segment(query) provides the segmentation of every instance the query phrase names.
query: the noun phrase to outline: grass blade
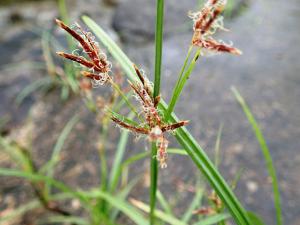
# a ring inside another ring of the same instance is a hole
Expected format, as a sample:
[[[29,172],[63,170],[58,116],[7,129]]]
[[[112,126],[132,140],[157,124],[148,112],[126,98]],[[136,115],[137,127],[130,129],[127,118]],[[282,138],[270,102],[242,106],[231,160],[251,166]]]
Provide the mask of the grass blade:
[[[203,189],[198,188],[198,189],[193,200],[188,208],[184,214],[181,219],[183,222],[188,223],[191,218],[192,218],[194,210],[198,208],[200,208],[202,196],[203,196]]]
[[[32,93],[42,88],[43,87],[50,86],[52,83],[52,78],[49,76],[47,76],[39,79],[33,82],[24,88],[17,96],[15,100],[17,105],[20,105],[26,97],[27,97]]]
[[[259,216],[252,212],[248,211],[248,215],[252,223],[256,225],[265,225],[265,224],[261,218]]]
[[[170,205],[169,205],[167,201],[163,195],[160,190],[157,190],[157,198],[161,206],[165,212],[169,215],[173,216],[172,209]]]
[[[124,122],[133,126],[138,126],[139,124],[133,120],[131,119],[133,118],[127,117],[126,117],[113,111],[108,109],[107,112],[109,112],[111,116],[112,116],[118,119],[123,122]]]
[[[194,57],[188,67],[185,73],[184,73],[182,77],[183,78],[179,77],[178,84],[175,88],[173,92],[172,97],[169,104],[165,118],[166,118],[167,121],[169,119],[171,114],[173,111],[178,100],[183,89],[185,84],[193,70],[200,55],[200,49],[198,49]]]
[[[173,216],[163,212],[160,210],[155,209],[154,212],[155,216],[165,222],[166,222],[171,225],[187,225],[187,224],[174,217]],[[143,211],[147,213],[150,213],[150,206],[140,201],[134,199],[130,199],[130,200],[134,206],[135,206]]]
[[[0,212],[1,217],[0,220],[0,225],[4,224],[8,224],[7,221],[13,220],[19,218],[27,212],[34,209],[41,207],[42,207],[41,202],[38,200],[33,200],[29,202],[22,205],[10,212],[2,216]],[[53,201],[59,200],[57,201],[62,200],[71,199],[73,196],[69,194],[61,193],[63,194],[59,194],[53,195],[51,196],[51,200],[55,200]]]
[[[282,213],[280,195],[279,187],[276,172],[271,155],[263,134],[260,128],[249,107],[241,95],[235,87],[232,87],[232,91],[234,94],[237,100],[241,106],[248,120],[252,127],[254,133],[258,141],[264,157],[265,159],[267,169],[272,181],[274,199],[274,203],[276,211],[276,215],[277,225],[281,225],[283,224],[282,219]]]
[[[58,224],[69,224],[84,225],[88,225],[90,224],[87,220],[80,217],[70,216],[50,216],[52,217],[47,217],[49,218],[39,220],[39,224]]]
[[[25,178],[32,181],[42,181],[46,183],[49,183],[56,187],[58,189],[65,193],[67,193],[80,200],[82,201],[80,202],[86,203],[87,198],[78,192],[74,191],[70,188],[61,182],[58,181],[52,178],[46,176],[35,174],[30,173],[12,169],[0,168],[0,176],[16,177]]]
[[[51,157],[49,161],[42,167],[40,171],[41,173],[45,173],[49,176],[52,177],[54,172],[54,168],[55,166],[59,161],[59,156],[65,142],[65,141],[73,128],[78,121],[79,121],[79,117],[76,115],[71,118],[63,129],[57,140],[57,141],[53,149]]]
[[[124,201],[125,201],[125,200],[128,196],[130,192],[138,182],[140,178],[141,177],[136,177],[132,180],[120,191],[119,192],[117,196]],[[118,209],[115,209],[111,212],[110,217],[113,220],[111,221],[115,221],[118,215],[119,211]]]
[[[177,140],[186,151],[199,169],[204,174],[206,178],[227,207],[231,213],[235,220],[237,224],[242,225],[251,224],[245,210],[229,186],[208,157],[204,151],[198,144],[185,127],[176,130],[175,136]],[[171,118],[172,122],[178,121],[174,113]],[[161,107],[166,111],[166,105],[163,105],[163,102],[161,102]]]
[[[222,135],[223,125],[220,125],[218,132],[216,141],[215,146],[215,165],[217,169],[220,163],[220,151],[221,139]]]
[[[192,225],[213,225],[230,218],[231,216],[229,214],[225,214],[225,213],[223,214],[218,214],[211,216],[208,217]],[[259,225],[257,224],[252,224],[255,225]]]
[[[127,216],[134,222],[139,225],[144,225],[148,224],[147,220],[142,216],[142,214],[131,205],[122,200],[121,198],[115,197],[104,192],[97,190],[96,191],[82,192],[84,196],[87,196],[91,198],[101,198],[108,202],[111,205],[122,212]]]
[[[128,140],[129,132],[128,130],[123,130],[121,134],[121,136],[118,145],[115,157],[114,157],[115,159],[113,163],[113,165],[110,176],[110,182],[109,186],[110,188],[110,192],[113,193],[116,189],[120,177],[120,173],[117,172],[120,171],[120,170],[122,166],[122,160],[126,149],[126,145]]]
[[[27,212],[34,209],[39,207],[40,206],[40,202],[38,200],[34,200],[21,206],[15,209],[10,213],[2,215],[1,214],[0,212],[1,217],[0,220],[0,225],[3,224],[8,224],[7,221],[13,220],[20,217],[21,216]]]
[[[229,186],[208,157],[204,150],[198,145],[196,141],[191,135],[186,128],[178,128],[175,136],[177,140],[187,152],[196,165],[200,169],[217,193],[229,210],[238,225],[247,225],[251,224],[245,209],[243,208],[241,204],[232,191]],[[124,70],[129,79],[136,81],[137,79],[132,63],[129,59],[124,53],[112,40],[93,20],[84,15],[83,20],[95,34],[98,37],[102,44],[106,46],[108,50],[111,54],[120,64]],[[159,106],[163,113],[165,113],[167,109],[166,103],[162,100]],[[175,114],[172,113],[168,122],[177,122],[179,121]]]

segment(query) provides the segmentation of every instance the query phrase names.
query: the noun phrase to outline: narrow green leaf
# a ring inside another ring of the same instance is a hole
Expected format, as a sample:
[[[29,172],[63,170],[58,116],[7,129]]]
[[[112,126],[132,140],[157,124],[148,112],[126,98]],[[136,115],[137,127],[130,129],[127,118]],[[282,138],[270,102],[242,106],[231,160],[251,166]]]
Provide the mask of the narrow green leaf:
[[[220,163],[220,149],[221,139],[223,127],[223,125],[220,125],[218,132],[216,141],[215,146],[215,165],[217,169]]]
[[[70,22],[67,8],[66,3],[66,1],[64,0],[58,0],[58,8],[61,19],[64,23],[69,24]],[[75,44],[73,42],[72,38],[68,36],[66,36],[66,39],[68,44],[69,50],[73,50],[75,48]]]
[[[218,223],[222,221],[230,218],[231,216],[229,214],[225,214],[226,213],[222,214],[218,214],[211,216],[208,217],[192,225],[213,225]],[[256,225],[258,224],[254,224],[252,225]]]
[[[37,222],[40,224],[45,224],[54,223],[56,224],[58,223],[62,224],[61,223],[65,224],[65,223],[69,224],[84,225],[90,225],[90,222],[89,222],[81,217],[69,216],[50,216],[50,217],[43,219],[41,219]]]
[[[173,216],[172,209],[170,205],[169,205],[167,201],[163,195],[160,190],[157,190],[157,198],[161,206],[165,212],[167,214]]]
[[[54,170],[55,166],[59,161],[59,157],[64,144],[71,131],[75,125],[79,120],[79,119],[78,115],[76,115],[71,118],[63,129],[57,140],[57,141],[53,149],[52,154],[50,159],[40,170],[41,173],[46,173],[48,177],[49,176],[52,177],[54,173]]]
[[[186,211],[182,217],[182,219],[181,220],[186,223],[188,223],[192,217],[193,215],[194,210],[197,210],[195,209],[200,208],[202,196],[203,196],[203,189],[199,188],[198,187],[197,193],[196,191],[195,196],[193,200]]]
[[[147,158],[150,154],[152,152],[147,151],[146,152],[142,152],[134,155],[125,160],[122,164],[122,171],[126,167],[139,160]],[[188,156],[188,154],[182,149],[174,149],[170,148],[172,149],[168,149],[168,154],[172,154],[179,155]]]
[[[163,212],[163,211],[155,209],[154,212],[155,217],[159,218],[161,220],[170,224],[171,225],[187,225],[187,224],[183,222],[171,215]],[[132,199],[131,200],[132,204],[143,211],[147,213],[150,213],[150,206],[140,201],[139,201]]]
[[[46,76],[46,77],[41,78],[33,82],[24,88],[17,96],[15,100],[16,104],[18,104],[18,105],[22,103],[26,97],[27,97],[32,93],[42,88],[42,87],[49,86],[51,83],[52,85],[52,78],[50,76]]]
[[[138,177],[133,178],[122,190],[121,189],[117,195],[121,200],[125,201],[128,196],[130,192],[133,188],[138,182],[140,179],[139,175]],[[111,213],[110,217],[112,221],[115,221],[118,215],[119,211],[118,209],[114,209]]]
[[[42,207],[42,206],[39,200],[33,200],[20,206],[12,211],[6,215],[1,217],[0,220],[0,225],[5,224],[7,224],[7,221],[13,220],[20,217],[29,211],[37,208]],[[60,193],[62,194],[58,194],[51,196],[51,200],[55,200],[53,201],[60,200],[64,200],[73,198],[73,196],[67,193]]]
[[[177,155],[188,156],[187,152],[183,149],[178,149],[170,148],[168,149],[167,150],[168,154],[173,154]]]
[[[124,122],[134,126],[137,126],[140,125],[131,118],[126,117],[117,113],[113,111],[109,110],[109,113],[114,117]]]
[[[178,128],[175,135],[176,139],[187,152],[197,166],[202,172],[215,190],[218,195],[222,200],[232,214],[235,219],[237,224],[242,225],[251,224],[245,211],[241,204],[232,191],[229,186],[221,175],[217,170],[211,161],[201,147],[197,143],[185,127],[181,128]],[[169,122],[174,122],[178,120],[174,114],[173,114]],[[166,110],[166,106],[165,103],[161,102],[161,106],[163,110]]]
[[[24,204],[21,206],[15,209],[11,212],[9,214],[5,215],[0,218],[0,225],[4,224],[8,224],[7,221],[13,220],[18,218],[27,212],[34,209],[39,207],[40,206],[40,202],[37,200],[33,200],[28,203]]]
[[[56,66],[54,63],[54,62],[51,51],[50,42],[51,34],[48,32],[44,31],[42,35],[42,45],[43,55],[47,70],[48,74],[46,75],[53,76],[51,77],[56,76]]]
[[[24,149],[17,144],[17,143],[9,141],[9,140],[0,136],[0,146],[2,146],[2,148],[1,150],[5,152],[13,161],[15,163],[17,163],[18,167],[24,170],[28,171],[32,171],[32,162],[30,158],[28,156],[29,153],[27,149]]]
[[[117,149],[113,164],[111,171],[110,178],[110,182],[109,186],[110,188],[110,192],[113,193],[116,189],[120,176],[118,172],[121,169],[122,161],[126,148],[126,146],[128,139],[129,131],[127,130],[123,130],[121,134]]]
[[[144,152],[136,154],[131,157],[127,159],[123,162],[122,168],[124,168],[135,162],[145,158],[149,156],[150,154],[150,152],[148,151],[146,152]]]
[[[142,216],[142,214],[131,205],[126,202],[120,198],[116,197],[113,196],[101,191],[97,190],[94,191],[84,192],[81,193],[85,196],[87,196],[90,198],[101,198],[108,202],[109,204],[118,209],[122,212],[138,225],[144,225],[148,224],[147,220]]]
[[[270,151],[267,145],[266,141],[262,132],[258,124],[249,107],[241,95],[235,87],[232,87],[232,91],[234,94],[237,100],[241,106],[248,120],[252,127],[254,133],[258,141],[264,157],[266,164],[267,169],[272,181],[273,191],[274,203],[276,211],[276,215],[277,225],[281,225],[283,224],[282,219],[282,213],[280,195],[279,187],[276,172],[271,155]]]
[[[12,169],[0,168],[0,176],[4,176],[15,177],[25,178],[32,181],[42,181],[46,183],[49,183],[56,187],[58,189],[73,196],[73,197],[78,199],[81,200],[82,203],[86,203],[87,201],[86,197],[80,193],[73,190],[61,182],[58,181],[52,178],[46,176],[35,174],[30,173]]]
[[[181,79],[181,77],[179,77],[178,84],[175,88],[172,95],[169,106],[166,113],[165,118],[168,121],[173,111],[178,100],[183,89],[185,84],[193,70],[200,55],[200,49],[198,49],[193,58],[186,71],[183,75]]]
[[[259,216],[252,212],[249,211],[247,212],[250,219],[252,223],[252,224],[257,225],[265,225],[265,224],[261,218]]]

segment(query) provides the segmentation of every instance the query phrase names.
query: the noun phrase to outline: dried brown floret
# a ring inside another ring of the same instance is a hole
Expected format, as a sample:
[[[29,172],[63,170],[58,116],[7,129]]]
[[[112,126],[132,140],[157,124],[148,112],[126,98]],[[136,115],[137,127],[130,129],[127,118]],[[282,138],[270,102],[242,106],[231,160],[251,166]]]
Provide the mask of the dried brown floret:
[[[110,62],[107,61],[106,56],[100,49],[97,42],[94,41],[94,36],[90,33],[84,31],[77,23],[74,29],[68,26],[61,21],[56,18],[56,23],[63,29],[67,32],[80,43],[82,50],[87,54],[88,58],[87,58],[73,54],[70,54],[62,52],[57,52],[57,54],[65,58],[73,61],[78,63],[82,65],[90,70],[89,72],[86,71],[82,74],[90,78],[94,78],[95,84],[98,84],[102,85],[107,82],[110,78],[108,74],[110,71]]]
[[[181,121],[177,123],[171,124],[164,124],[162,119],[157,109],[160,97],[154,99],[152,96],[151,87],[149,83],[136,66],[134,67],[139,78],[140,82],[135,82],[133,83],[129,81],[130,85],[142,107],[142,111],[144,115],[147,124],[140,127],[129,124],[118,119],[112,115],[111,118],[114,122],[120,126],[133,132],[139,134],[147,135],[149,141],[157,143],[158,151],[157,156],[157,160],[159,160],[161,168],[165,168],[167,165],[166,161],[167,159],[167,153],[168,141],[165,136],[165,132],[173,131],[176,129],[186,125],[189,121]]]
[[[191,13],[190,16],[194,22],[194,27],[193,25],[194,32],[192,40],[192,45],[215,52],[225,52],[237,55],[241,55],[242,53],[240,50],[222,42],[223,41],[217,41],[211,37],[217,29],[221,29],[225,30],[222,24],[222,18],[220,15],[224,9],[227,1],[225,0],[208,0],[201,11],[195,13]]]

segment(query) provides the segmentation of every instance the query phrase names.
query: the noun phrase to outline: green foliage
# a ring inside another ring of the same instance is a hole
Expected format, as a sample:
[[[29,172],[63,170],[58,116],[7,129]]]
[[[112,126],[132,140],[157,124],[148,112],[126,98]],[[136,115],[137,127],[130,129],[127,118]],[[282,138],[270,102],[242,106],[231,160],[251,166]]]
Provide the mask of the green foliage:
[[[183,127],[176,130],[175,136],[178,141],[181,145],[187,152],[199,169],[203,173],[222,200],[227,207],[231,213],[237,224],[242,225],[251,224],[245,210],[241,205],[239,201],[234,194],[230,188],[201,147],[197,143],[194,138],[190,135],[186,128]],[[130,80],[137,80],[133,66],[133,64],[130,60],[124,53],[111,39],[95,22],[84,15],[83,20],[87,25],[95,34],[99,39],[103,45],[107,47],[112,56],[119,62],[126,74]],[[162,99],[159,106],[162,111],[165,112],[167,111],[167,106]],[[176,114],[171,114],[170,118],[168,122],[174,123],[179,121],[175,115]]]
[[[276,211],[276,213],[277,225],[281,225],[283,224],[282,219],[282,213],[280,195],[279,186],[275,168],[273,162],[270,151],[267,144],[263,134],[258,124],[249,107],[246,103],[244,99],[235,87],[232,87],[232,91],[234,94],[237,100],[241,106],[250,124],[262,151],[266,164],[266,166],[272,181],[273,191],[274,203]]]

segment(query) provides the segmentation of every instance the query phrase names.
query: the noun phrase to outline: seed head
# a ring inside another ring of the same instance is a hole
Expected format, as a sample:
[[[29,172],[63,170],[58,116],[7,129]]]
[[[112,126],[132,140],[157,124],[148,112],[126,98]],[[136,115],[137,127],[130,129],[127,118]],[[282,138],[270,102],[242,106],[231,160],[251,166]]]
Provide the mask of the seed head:
[[[232,46],[221,41],[216,41],[212,36],[218,29],[227,30],[223,26],[223,19],[220,15],[224,9],[227,2],[226,0],[208,0],[206,4],[204,5],[203,9],[198,12],[194,13],[190,13],[190,17],[193,19],[194,23],[193,28],[194,32],[192,40],[192,45],[214,52],[225,52],[237,55],[241,55],[243,53],[239,49],[232,47]]]
[[[84,53],[88,56],[86,57],[75,54],[70,54],[62,52],[56,52],[60,56],[78,63],[84,67],[89,69],[89,71],[84,71],[81,73],[85,76],[94,80],[94,84],[98,85],[102,85],[106,83],[110,77],[108,73],[111,71],[111,65],[106,56],[100,49],[98,44],[95,40],[95,37],[89,32],[84,31],[81,27],[77,24],[72,28],[68,26],[61,21],[57,19],[56,20],[57,25],[63,29],[70,34],[73,38],[77,40]]]

